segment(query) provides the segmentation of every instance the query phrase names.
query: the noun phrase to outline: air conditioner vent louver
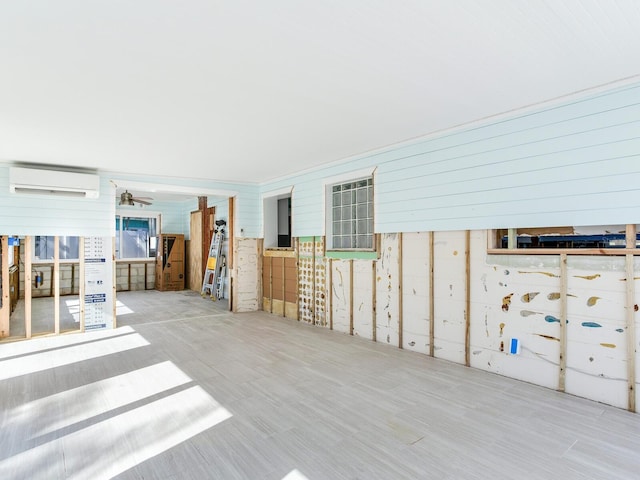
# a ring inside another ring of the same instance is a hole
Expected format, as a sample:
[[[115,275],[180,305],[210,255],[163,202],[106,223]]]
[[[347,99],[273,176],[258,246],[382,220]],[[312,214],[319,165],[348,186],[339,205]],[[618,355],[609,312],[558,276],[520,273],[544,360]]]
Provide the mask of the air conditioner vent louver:
[[[58,195],[85,198],[99,198],[100,179],[98,175],[82,173],[17,167],[11,167],[9,173],[9,187],[11,193],[22,194]]]

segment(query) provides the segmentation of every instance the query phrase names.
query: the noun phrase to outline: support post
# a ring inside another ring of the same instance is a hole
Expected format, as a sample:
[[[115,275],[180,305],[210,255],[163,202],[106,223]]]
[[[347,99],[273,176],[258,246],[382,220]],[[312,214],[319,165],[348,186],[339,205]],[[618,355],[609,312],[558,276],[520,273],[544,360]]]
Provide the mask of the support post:
[[[636,371],[635,367],[636,355],[636,339],[635,316],[636,305],[635,300],[635,260],[632,252],[625,255],[626,279],[626,333],[628,398],[628,410],[631,412],[636,412]],[[635,248],[636,242],[636,231],[635,224],[629,224],[626,230],[626,248]]]
[[[25,256],[24,265],[25,299],[24,297],[25,305],[25,338],[30,339],[32,336],[32,287],[33,289],[32,280],[32,246],[33,236],[26,236],[24,243],[24,254]]]
[[[54,333],[59,335],[60,331],[60,278],[59,237],[55,235],[54,240],[54,271],[52,280],[54,285]]]
[[[435,330],[435,321],[434,317],[435,313],[434,298],[434,232],[430,230],[429,235],[429,355],[434,358],[435,350],[434,346]]]
[[[566,372],[567,332],[567,286],[568,282],[567,267],[567,255],[563,253],[560,256],[560,303],[560,330],[559,334],[560,344],[559,369],[559,374],[558,391],[565,392]]]
[[[398,302],[398,336],[399,348],[403,350],[403,279],[403,236],[402,232],[399,232],[398,255],[398,293],[399,297]]]
[[[470,342],[471,320],[471,298],[470,294],[471,290],[470,259],[470,231],[466,229],[465,236],[465,364],[468,368],[470,365],[470,359],[471,349]]]

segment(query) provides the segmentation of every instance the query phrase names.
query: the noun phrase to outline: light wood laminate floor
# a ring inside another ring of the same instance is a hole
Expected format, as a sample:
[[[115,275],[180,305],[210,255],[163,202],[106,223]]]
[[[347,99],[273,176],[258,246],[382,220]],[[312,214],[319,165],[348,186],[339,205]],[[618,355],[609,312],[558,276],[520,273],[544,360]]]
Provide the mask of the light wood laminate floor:
[[[117,330],[71,334],[0,344],[0,479],[284,479],[629,479],[640,478],[640,415],[484,372],[263,313],[229,315],[225,305],[201,298],[196,292],[145,292],[118,293],[118,298],[131,312],[119,316]]]

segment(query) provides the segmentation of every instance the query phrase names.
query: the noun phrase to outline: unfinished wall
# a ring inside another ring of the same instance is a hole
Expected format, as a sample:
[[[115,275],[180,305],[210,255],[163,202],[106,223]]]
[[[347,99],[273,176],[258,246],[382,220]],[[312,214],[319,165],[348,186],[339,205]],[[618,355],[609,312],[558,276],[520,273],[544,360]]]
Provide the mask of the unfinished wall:
[[[299,319],[308,323],[321,326],[327,326],[325,299],[328,293],[326,289],[326,267],[327,263],[324,254],[324,237],[303,237],[298,240],[298,297]]]
[[[301,320],[389,345],[412,350],[473,367],[595,400],[622,408],[630,408],[630,380],[639,364],[637,336],[626,322],[628,309],[632,309],[636,331],[640,326],[636,300],[629,305],[625,256],[566,255],[566,265],[562,265],[560,254],[526,255],[487,254],[487,230],[466,231],[381,234],[377,259],[318,258],[323,252],[312,241],[300,243],[299,287]],[[511,338],[518,339],[522,348],[519,354],[509,354]],[[633,280],[640,279],[640,260],[632,258]],[[323,291],[328,299],[325,318],[321,299]],[[561,327],[562,311],[566,311],[566,330]],[[314,275],[313,265],[323,272],[326,276]],[[638,298],[636,280],[631,294]]]
[[[262,298],[261,278],[262,274],[261,262],[262,252],[262,242],[260,239],[252,238],[235,237],[234,242],[235,257],[234,268],[231,274],[233,277],[233,289],[232,308],[233,312],[245,312],[256,311],[261,308]]]

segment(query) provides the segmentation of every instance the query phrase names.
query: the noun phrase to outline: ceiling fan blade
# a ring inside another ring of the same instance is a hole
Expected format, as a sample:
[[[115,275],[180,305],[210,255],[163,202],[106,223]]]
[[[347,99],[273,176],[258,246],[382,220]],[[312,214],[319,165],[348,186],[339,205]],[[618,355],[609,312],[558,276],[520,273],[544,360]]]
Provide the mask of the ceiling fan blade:
[[[152,203],[148,201],[140,199],[140,198],[133,197],[132,200],[135,202],[145,205],[151,205]]]

